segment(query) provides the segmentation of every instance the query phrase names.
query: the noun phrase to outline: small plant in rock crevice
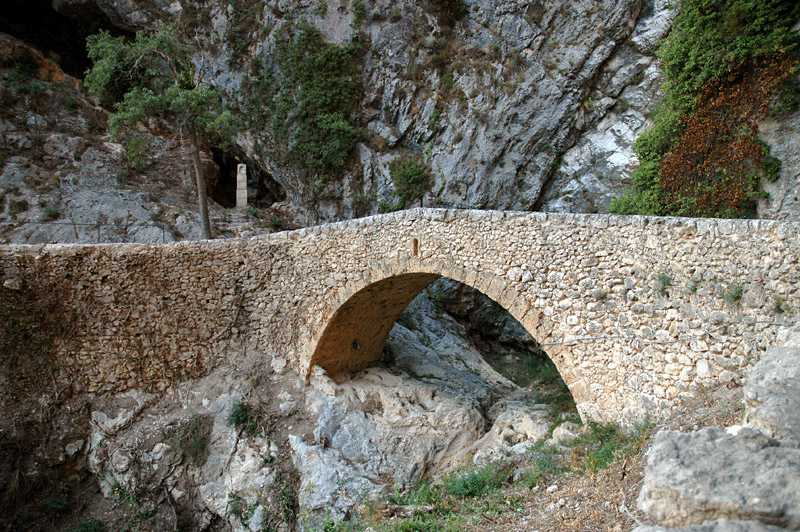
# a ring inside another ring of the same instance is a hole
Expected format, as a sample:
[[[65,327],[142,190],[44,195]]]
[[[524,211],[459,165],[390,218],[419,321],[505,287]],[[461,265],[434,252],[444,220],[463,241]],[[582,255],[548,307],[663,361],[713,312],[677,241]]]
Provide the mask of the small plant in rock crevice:
[[[657,276],[658,285],[657,290],[658,294],[662,296],[666,295],[668,289],[672,284],[673,281],[671,275],[664,273],[662,273]]]
[[[423,195],[430,189],[433,183],[433,176],[429,167],[416,157],[402,157],[394,160],[390,165],[390,175],[395,187],[394,191],[395,201],[391,205],[382,201],[381,208],[382,212],[391,212],[406,208],[411,201],[422,199]]]
[[[115,483],[112,488],[113,493],[122,501],[126,503],[131,508],[138,506],[141,502],[140,497],[134,492],[129,490],[120,484],[119,483]]]
[[[233,404],[226,419],[228,426],[243,430],[246,435],[253,437],[267,437],[272,433],[271,419],[266,409],[266,405],[261,401],[254,404],[239,401]]]
[[[45,513],[52,514],[58,514],[65,513],[69,507],[69,497],[67,493],[60,493],[58,495],[44,499],[41,504],[42,509]]]
[[[735,282],[728,285],[723,294],[723,299],[730,305],[736,305],[740,300],[743,294],[744,288],[740,283]]]
[[[790,312],[791,310],[785,297],[780,295],[775,297],[774,302],[774,310],[776,314],[781,314]]]

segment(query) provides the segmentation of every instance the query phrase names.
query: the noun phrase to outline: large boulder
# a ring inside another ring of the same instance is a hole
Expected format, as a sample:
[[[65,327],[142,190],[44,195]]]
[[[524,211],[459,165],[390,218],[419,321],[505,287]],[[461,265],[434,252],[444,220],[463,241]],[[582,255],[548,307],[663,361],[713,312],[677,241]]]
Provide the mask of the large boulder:
[[[782,347],[768,350],[762,355],[761,360],[748,372],[748,380],[744,389],[745,409],[745,420],[747,425],[757,428],[770,437],[783,440],[789,445],[800,447],[800,383],[800,348],[792,347]]]
[[[708,522],[701,525],[697,525],[680,528],[666,528],[654,526],[641,526],[636,528],[633,532],[776,532],[785,531],[786,529],[778,527],[767,525],[757,521],[730,521],[726,519],[720,519],[712,522]]]
[[[783,526],[795,530],[800,529],[800,449],[781,446],[779,442],[753,429],[743,428],[732,434],[717,428],[707,428],[693,433],[662,431],[657,434],[649,458],[643,486],[638,499],[639,507],[655,521],[665,526],[685,526],[719,518],[756,520],[769,524]]]

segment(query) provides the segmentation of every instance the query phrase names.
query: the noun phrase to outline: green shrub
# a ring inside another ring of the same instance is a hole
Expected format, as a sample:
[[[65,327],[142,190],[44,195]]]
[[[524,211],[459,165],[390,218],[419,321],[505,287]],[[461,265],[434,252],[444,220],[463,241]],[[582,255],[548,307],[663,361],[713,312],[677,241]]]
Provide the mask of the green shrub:
[[[667,105],[679,113],[692,112],[697,95],[702,87],[711,80],[723,77],[744,60],[769,52],[777,53],[796,49],[800,41],[797,33],[790,29],[800,16],[800,4],[792,0],[728,0],[721,2],[713,0],[683,0],[681,11],[674,23],[669,36],[660,47],[658,54],[667,77],[664,87]]]
[[[228,65],[234,67],[241,64],[251,43],[251,33],[258,28],[257,11],[249,0],[229,0],[228,3],[232,11],[231,17],[225,33],[225,38],[228,49]]]
[[[361,94],[360,60],[368,45],[359,39],[343,45],[329,43],[324,40],[319,30],[305,22],[289,22],[276,32],[271,58],[273,62],[265,66],[256,79],[251,79],[248,88],[252,94],[247,111],[253,127],[262,127],[265,121],[277,140],[286,147],[281,161],[302,171],[327,178],[338,176],[346,165],[354,147],[362,138],[362,133],[355,120]],[[313,179],[306,183],[309,195],[318,188]]]
[[[507,479],[508,475],[504,473],[498,465],[494,464],[490,464],[485,466],[461,473],[455,473],[445,476],[443,480],[443,487],[452,496],[460,498],[473,497],[485,495],[494,491],[502,485]]]
[[[48,206],[43,210],[41,218],[42,221],[48,221],[57,219],[60,215],[60,209],[56,206]]]
[[[59,99],[60,102],[64,107],[67,111],[74,111],[78,106],[78,101],[76,97],[71,95],[62,95]]]
[[[262,404],[254,405],[239,401],[233,404],[229,413],[226,419],[228,426],[244,430],[248,436],[265,436],[269,435],[270,429],[268,416]]]
[[[53,84],[37,79],[38,67],[35,58],[31,57],[26,60],[21,62],[15,63],[12,69],[4,75],[3,79],[8,83],[14,95],[19,96],[23,95],[33,98],[37,98],[43,95]]]
[[[251,420],[250,409],[247,404],[240,402],[236,402],[232,407],[226,419],[227,424],[232,427],[240,428],[246,425]]]
[[[355,29],[359,28],[362,24],[366,18],[367,13],[366,11],[366,7],[363,0],[354,0],[352,4],[351,9],[353,15],[353,19],[351,25]]]
[[[390,165],[390,175],[395,187],[394,194],[397,200],[391,205],[384,204],[383,212],[400,210],[406,208],[410,202],[421,198],[432,186],[433,178],[429,167],[413,156],[394,159]]]
[[[657,292],[658,290],[659,295],[663,296],[667,294],[667,290],[672,284],[672,280],[671,276],[665,273],[662,273],[657,276],[658,283],[658,287]]]
[[[733,305],[738,303],[741,298],[743,294],[744,288],[740,283],[731,283],[725,290],[723,297],[725,301],[729,304]]]
[[[784,296],[779,295],[774,298],[774,309],[775,313],[780,314],[786,313],[791,311],[791,307],[789,306],[787,301]]]
[[[44,499],[41,505],[44,512],[49,513],[62,513],[66,512],[69,506],[69,498],[67,493],[61,493],[61,494]]]
[[[122,501],[128,504],[128,506],[133,508],[137,506],[141,503],[141,499],[136,493],[129,490],[120,484],[115,482],[112,489],[113,493]]]
[[[90,518],[82,520],[73,526],[66,530],[66,532],[103,532],[104,528],[102,524],[98,521],[94,519]]]

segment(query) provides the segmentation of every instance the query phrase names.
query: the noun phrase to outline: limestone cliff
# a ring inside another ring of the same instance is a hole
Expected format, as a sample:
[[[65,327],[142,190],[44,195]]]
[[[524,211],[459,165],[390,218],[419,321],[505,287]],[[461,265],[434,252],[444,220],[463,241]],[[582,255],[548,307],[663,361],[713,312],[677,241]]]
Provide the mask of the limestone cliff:
[[[244,129],[236,142],[253,162],[269,172],[288,193],[287,201],[308,222],[346,218],[377,212],[381,202],[391,202],[394,186],[389,175],[389,162],[412,152],[422,156],[432,169],[433,182],[422,204],[481,208],[604,211],[612,196],[626,186],[633,161],[630,146],[636,134],[645,127],[661,80],[652,55],[658,40],[665,35],[676,11],[663,1],[527,3],[514,1],[492,2],[485,0],[468,2],[468,12],[456,23],[441,16],[434,2],[345,1],[338,4],[303,1],[273,1],[250,7],[247,2],[172,2],[60,0],[53,6],[66,15],[81,15],[94,5],[117,25],[132,30],[175,21],[199,39],[209,80],[247,114],[251,71],[260,61],[271,64],[277,32],[291,20],[303,19],[318,28],[329,42],[347,43],[355,33],[364,33],[369,44],[360,69],[363,88],[356,121],[365,133],[345,170],[319,187],[317,177],[283,163],[278,145],[267,126]]]
[[[275,201],[280,214],[304,224],[361,216],[398,206],[389,164],[413,155],[431,170],[431,182],[420,191],[422,205],[573,212],[606,212],[611,199],[626,189],[637,161],[632,151],[633,140],[650,125],[650,117],[659,100],[663,77],[654,54],[660,40],[666,36],[679,9],[665,0],[539,3],[535,2],[470,0],[459,17],[447,16],[438,2],[344,0],[335,3],[306,0],[273,0],[266,2],[207,0],[55,0],[51,8],[67,18],[132,31],[175,22],[197,46],[196,65],[245,119],[228,157],[248,164],[266,207]],[[302,20],[318,28],[325,41],[346,46],[356,37],[364,46],[356,61],[360,95],[351,120],[361,139],[346,155],[346,163],[325,175],[286,161],[287,141],[274,133],[274,93],[262,93],[265,72],[276,69],[280,33]],[[759,215],[766,218],[791,218],[795,212],[794,185],[797,167],[792,148],[794,136],[791,117],[765,125],[761,132],[784,162],[783,179],[768,188],[772,198],[761,203]],[[58,46],[49,46],[50,55],[58,56]]]

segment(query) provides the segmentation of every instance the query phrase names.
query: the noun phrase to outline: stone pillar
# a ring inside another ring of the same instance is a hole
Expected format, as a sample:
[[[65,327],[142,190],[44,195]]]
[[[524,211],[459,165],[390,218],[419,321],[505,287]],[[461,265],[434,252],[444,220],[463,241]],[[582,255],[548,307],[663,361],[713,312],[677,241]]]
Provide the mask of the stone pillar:
[[[239,164],[237,167],[237,172],[236,205],[236,209],[244,209],[247,205],[248,194],[247,187],[247,179],[246,164]]]

